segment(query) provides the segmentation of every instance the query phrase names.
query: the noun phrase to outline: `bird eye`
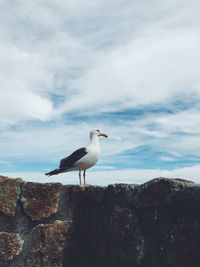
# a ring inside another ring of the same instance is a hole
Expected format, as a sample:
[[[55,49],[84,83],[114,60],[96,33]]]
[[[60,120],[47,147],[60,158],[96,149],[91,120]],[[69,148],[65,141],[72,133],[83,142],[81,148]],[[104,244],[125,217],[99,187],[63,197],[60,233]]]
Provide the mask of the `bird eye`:
[[[101,131],[97,129],[96,131],[99,132]]]

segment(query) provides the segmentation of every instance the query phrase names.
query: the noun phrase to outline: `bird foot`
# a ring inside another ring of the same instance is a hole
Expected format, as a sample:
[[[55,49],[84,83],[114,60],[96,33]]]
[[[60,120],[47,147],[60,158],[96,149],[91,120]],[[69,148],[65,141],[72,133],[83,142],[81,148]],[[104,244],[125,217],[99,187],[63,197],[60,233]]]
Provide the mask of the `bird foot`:
[[[81,184],[80,187],[85,188],[85,187],[89,187],[91,185],[87,184]]]
[[[85,184],[84,187],[89,187],[90,185],[89,184]]]

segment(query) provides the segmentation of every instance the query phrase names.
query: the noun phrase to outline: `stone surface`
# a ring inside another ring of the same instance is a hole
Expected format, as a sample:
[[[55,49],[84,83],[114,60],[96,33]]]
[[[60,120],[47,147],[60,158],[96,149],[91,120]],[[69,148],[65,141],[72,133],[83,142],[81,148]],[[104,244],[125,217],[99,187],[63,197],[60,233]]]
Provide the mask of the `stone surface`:
[[[40,220],[46,218],[55,213],[58,211],[59,202],[60,198],[60,190],[61,184],[57,183],[52,184],[50,183],[44,184],[27,182],[24,186],[22,191],[22,195],[21,199],[23,203],[24,210],[27,216],[28,216],[33,220]]]
[[[153,206],[165,206],[170,204],[173,200],[178,191],[189,185],[194,184],[190,181],[188,181],[180,179],[174,179],[158,178],[150,181],[138,187],[137,188],[137,192],[135,195],[135,203],[138,208],[148,207]]]
[[[153,207],[155,206],[151,207],[138,209],[138,215],[140,223],[140,227],[141,229],[145,234],[148,238],[148,239],[155,240],[159,238],[168,233],[174,222],[174,217],[170,207],[162,207],[164,208],[158,207]]]
[[[8,262],[10,261],[22,251],[23,243],[23,241],[17,233],[12,233],[0,232],[0,259],[4,261],[4,262]]]
[[[160,247],[163,255],[161,263],[161,266],[180,267],[196,267],[200,265],[200,223],[195,220],[186,219],[180,218],[176,223],[166,237],[163,238],[163,241]]]
[[[2,176],[0,176],[0,211],[9,216],[14,216],[14,212],[17,201],[20,193],[20,189],[19,180],[17,179],[10,179],[6,177]]]
[[[184,188],[176,195],[176,199],[174,204],[174,212],[175,214],[180,216],[181,217],[187,217],[191,218],[196,219],[200,218],[200,185],[194,184],[194,183]]]
[[[98,267],[103,266],[107,266],[108,241],[109,229],[109,218],[105,208],[104,198],[106,189],[104,187],[94,186],[90,186],[85,188],[85,189],[78,186],[72,186],[69,192],[69,197],[70,201],[73,211],[73,234],[69,243],[68,249],[65,251],[65,255],[64,266],[73,267],[80,266],[84,267],[88,266],[93,266]]]
[[[122,266],[124,267],[129,266],[141,266],[144,260],[145,252],[145,239],[140,229],[138,219],[134,211],[127,208],[116,206],[113,211],[111,215],[111,250],[112,266],[117,266],[115,267]]]
[[[180,179],[156,178],[142,185],[113,184],[107,187],[89,186],[85,188],[75,185],[64,186],[60,184],[50,184],[28,183],[18,180],[0,177],[0,225],[0,266],[13,267],[41,267],[130,267],[199,267],[200,258],[200,185]]]
[[[67,235],[70,229],[71,223],[70,221],[61,221],[57,220],[51,224],[42,225],[44,224],[37,225],[32,231],[31,234],[31,245],[28,254],[27,258],[26,263],[28,267],[61,267],[63,263],[63,255],[65,244],[67,237]]]
[[[105,199],[106,197],[107,206],[112,209],[112,207],[116,205],[121,206],[126,206],[128,207],[133,206],[133,196],[135,195],[138,185],[120,184],[114,184],[112,185],[108,185],[106,192]]]

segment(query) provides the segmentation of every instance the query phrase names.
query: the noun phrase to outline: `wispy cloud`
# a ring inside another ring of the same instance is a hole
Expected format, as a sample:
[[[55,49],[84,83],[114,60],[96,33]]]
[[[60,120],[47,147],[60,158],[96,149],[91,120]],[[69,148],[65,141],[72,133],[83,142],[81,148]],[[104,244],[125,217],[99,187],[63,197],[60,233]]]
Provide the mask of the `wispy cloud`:
[[[193,175],[197,168],[200,155],[200,125],[199,121],[200,107],[200,56],[199,52],[200,40],[200,22],[199,13],[200,3],[195,0],[189,2],[177,0],[165,2],[154,0],[150,4],[147,0],[137,1],[124,0],[98,1],[44,1],[27,1],[22,0],[14,2],[5,1],[0,4],[1,23],[0,28],[0,85],[1,89],[0,106],[0,169],[5,172],[22,170],[30,173],[33,169],[36,173],[55,166],[62,157],[88,142],[88,133],[90,129],[96,127],[107,130],[111,138],[102,143],[102,160],[99,168],[109,169],[109,179],[115,179],[115,170],[119,175],[120,169],[131,169],[130,173],[135,173],[131,166],[140,170],[141,175],[151,178],[151,173],[176,174],[176,172],[170,172],[170,168],[183,175],[184,165],[187,173]]]
[[[95,185],[107,185],[113,183],[125,183],[140,184],[146,182],[150,179],[161,177],[174,178],[181,178],[199,183],[199,176],[198,174],[200,170],[200,165],[193,165],[195,166],[186,167],[175,169],[170,170],[160,169],[135,169],[115,170],[93,171],[89,171],[87,177],[87,183]],[[59,182],[65,184],[79,184],[78,174],[74,172],[70,173],[61,174],[55,177],[44,177],[44,173],[38,172],[24,172],[20,171],[20,172],[10,172],[2,173],[14,178],[19,177],[27,181],[46,182]]]

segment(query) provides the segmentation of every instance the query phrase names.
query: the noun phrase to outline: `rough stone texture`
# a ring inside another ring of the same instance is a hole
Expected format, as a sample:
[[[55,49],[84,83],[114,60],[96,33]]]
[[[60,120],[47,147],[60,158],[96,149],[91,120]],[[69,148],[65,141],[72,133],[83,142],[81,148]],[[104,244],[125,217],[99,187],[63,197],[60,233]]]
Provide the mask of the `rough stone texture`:
[[[189,219],[185,219],[181,218],[176,223],[166,237],[164,237],[160,248],[163,254],[163,262],[164,260],[163,266],[178,267],[196,267],[200,265],[200,223],[197,221],[193,221]]]
[[[94,186],[96,187],[86,187],[85,189],[78,186],[71,186],[69,192],[69,203],[72,207],[73,211],[72,217],[73,219],[73,234],[70,239],[68,248],[65,251],[65,257],[63,266],[80,267],[78,266],[86,267],[93,266],[98,267],[103,266],[107,266],[108,256],[108,249],[109,243],[108,239],[109,231],[109,218],[105,208],[106,203],[104,201],[104,197],[106,189],[102,187]]]
[[[123,208],[116,206],[113,211],[111,215],[111,250],[112,266],[130,266],[134,264],[134,266],[141,266],[143,262],[145,254],[145,240],[144,236],[141,231],[138,224],[138,219],[136,215],[132,210],[127,208]]]
[[[31,237],[31,242],[30,251],[28,252],[28,256],[26,262],[28,267],[61,267],[63,262],[63,254],[65,243],[66,237],[71,225],[71,222],[57,220],[51,224],[45,224],[47,225],[42,224],[38,225],[32,230]]]
[[[188,185],[194,184],[190,181],[188,181],[180,179],[175,179],[157,178],[138,187],[137,188],[137,192],[135,195],[135,203],[138,208],[140,208],[154,206],[160,207],[161,206],[166,206],[172,203],[173,199],[177,193],[179,191]]]
[[[198,267],[200,262],[200,185],[180,179],[156,178],[142,185],[113,184],[107,187],[91,186],[84,188],[74,185],[64,186],[60,184],[48,184],[28,183],[18,180],[0,177],[0,217],[0,266],[17,267],[102,267]]]
[[[8,262],[10,261],[22,251],[23,241],[17,233],[12,233],[0,232],[0,260],[2,260],[4,262]]]
[[[22,200],[25,213],[33,220],[40,220],[46,218],[55,213],[58,211],[58,208],[60,196],[60,190],[61,184],[44,184],[27,182],[23,187],[21,200]]]
[[[19,179],[10,179],[6,177],[2,176],[0,176],[0,211],[9,216],[14,216],[14,211],[20,192]]]

